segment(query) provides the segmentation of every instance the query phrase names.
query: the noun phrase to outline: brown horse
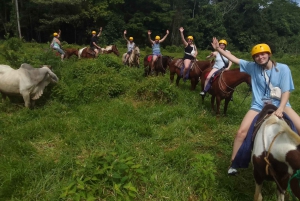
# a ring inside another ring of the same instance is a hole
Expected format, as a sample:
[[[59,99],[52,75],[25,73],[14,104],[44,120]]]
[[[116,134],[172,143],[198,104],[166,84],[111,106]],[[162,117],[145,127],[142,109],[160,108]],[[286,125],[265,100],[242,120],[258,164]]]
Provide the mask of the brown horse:
[[[91,47],[85,47],[78,50],[78,56],[79,60],[81,58],[95,58],[95,54],[97,54],[92,50],[89,48]],[[118,56],[119,56],[119,52],[116,46],[117,45],[108,45],[110,46],[106,46],[106,48],[102,48],[99,50],[99,54],[108,54],[113,53],[117,55]]]
[[[162,65],[156,65],[154,68],[154,70],[156,74],[156,76],[161,72],[163,76],[165,74],[168,67],[173,60],[173,57],[167,56],[162,56],[162,62],[161,60]],[[144,56],[144,64],[145,76],[148,76],[151,72],[150,62],[152,62],[152,54],[151,54]]]
[[[119,51],[116,45],[110,45],[108,46],[104,47],[106,48],[101,48],[101,52],[100,53],[104,54],[108,54],[113,53],[118,56],[120,55]]]
[[[230,70],[226,71],[222,71],[220,75],[215,78],[208,93],[211,94],[211,106],[214,111],[215,111],[218,116],[220,113],[220,106],[221,100],[225,99],[224,112],[225,116],[226,114],[228,105],[234,91],[237,86],[242,83],[245,82],[249,85],[251,84],[251,77],[247,74],[242,72],[241,73],[239,68]],[[204,86],[205,80],[207,76],[211,69],[211,68],[204,70],[201,76],[201,84],[203,90]],[[216,110],[214,104],[216,98],[216,102],[217,106]],[[202,103],[204,100],[204,96],[202,96]]]
[[[78,49],[72,48],[66,48],[68,49],[64,49],[65,55],[64,54],[64,59],[67,58],[67,59],[71,57],[72,55],[76,55],[78,58]],[[60,57],[61,54],[56,50],[54,48],[53,50],[55,53],[55,55]]]
[[[197,85],[199,81],[199,79],[203,71],[208,68],[213,66],[214,62],[214,60],[212,61],[195,61],[193,65],[191,66],[191,70],[188,72],[189,78],[191,81],[191,90],[195,90]],[[183,65],[183,63],[182,59],[174,59],[170,64],[169,66],[170,70],[170,79],[171,83],[173,83],[175,72],[177,75],[176,84],[178,87],[180,79],[182,78],[181,73],[181,69]]]

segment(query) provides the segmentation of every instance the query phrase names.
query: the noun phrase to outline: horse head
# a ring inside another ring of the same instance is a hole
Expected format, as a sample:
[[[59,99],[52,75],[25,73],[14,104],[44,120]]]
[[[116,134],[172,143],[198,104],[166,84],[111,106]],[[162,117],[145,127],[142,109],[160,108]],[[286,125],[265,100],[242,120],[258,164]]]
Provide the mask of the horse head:
[[[140,50],[138,46],[135,46],[134,49],[134,54],[138,57],[140,57]]]
[[[118,57],[120,55],[119,51],[116,45],[112,45],[112,49],[113,53],[117,55]]]

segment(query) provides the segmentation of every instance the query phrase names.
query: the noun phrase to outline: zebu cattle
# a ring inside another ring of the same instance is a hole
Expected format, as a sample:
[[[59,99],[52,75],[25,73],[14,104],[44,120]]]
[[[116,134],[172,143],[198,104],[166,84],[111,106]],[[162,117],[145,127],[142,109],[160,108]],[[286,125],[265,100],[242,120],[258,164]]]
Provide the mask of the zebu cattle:
[[[19,69],[14,69],[7,65],[0,65],[0,93],[1,91],[3,102],[6,98],[6,96],[22,96],[24,100],[26,108],[27,107],[33,106],[35,100],[39,99],[43,93],[44,88],[50,83],[58,83],[58,77],[52,72],[48,66],[44,66],[40,68],[35,68],[28,64],[24,63]]]
[[[252,161],[254,168],[254,176],[256,184],[254,199],[256,201],[262,201],[262,195],[261,193],[262,185],[263,180],[274,180],[277,185],[277,189],[278,201],[284,201],[284,194],[287,188],[289,181],[290,183],[291,189],[294,195],[300,200],[300,181],[295,177],[290,180],[291,176],[299,172],[300,168],[300,137],[293,131],[291,129],[284,120],[280,119],[276,115],[271,115],[263,122],[256,135],[252,153]]]

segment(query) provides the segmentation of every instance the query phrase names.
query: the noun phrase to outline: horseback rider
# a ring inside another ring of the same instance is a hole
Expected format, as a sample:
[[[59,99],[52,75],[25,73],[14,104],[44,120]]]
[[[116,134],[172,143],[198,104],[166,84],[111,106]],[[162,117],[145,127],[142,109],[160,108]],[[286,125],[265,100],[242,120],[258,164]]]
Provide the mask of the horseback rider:
[[[97,57],[99,53],[99,50],[102,48],[98,45],[97,44],[98,40],[98,36],[99,38],[102,32],[102,27],[100,27],[98,35],[96,35],[96,31],[92,31],[92,36],[90,42],[90,49],[92,49],[95,53],[95,57]]]
[[[52,41],[50,45],[51,48],[57,51],[61,54],[61,61],[63,61],[65,54],[66,53],[62,50],[61,45],[61,43],[59,39],[59,38],[61,34],[61,30],[60,29],[58,33],[56,32],[53,33],[53,37]]]
[[[183,27],[180,27],[179,29],[181,36],[182,41],[184,46],[185,46],[185,53],[183,58],[184,66],[183,75],[182,75],[185,81],[186,73],[190,66],[191,62],[195,60],[198,53],[195,44],[193,44],[193,36],[188,36],[187,38],[188,40],[186,41],[184,37],[183,32],[184,31]]]
[[[155,71],[154,70],[154,62],[157,60],[158,56],[161,56],[160,45],[160,43],[164,41],[168,35],[169,34],[169,30],[166,31],[166,35],[161,39],[160,40],[160,36],[156,36],[154,42],[152,39],[151,41],[151,36],[150,36],[152,32],[149,29],[148,32],[148,38],[149,40],[152,45],[152,54],[153,54],[151,66],[151,72]]]
[[[212,43],[214,49],[234,63],[240,66],[240,71],[248,74],[251,76],[252,90],[252,101],[250,110],[245,115],[237,132],[235,137],[231,159],[231,163],[235,158],[237,153],[247,135],[248,131],[253,120],[259,113],[266,104],[273,104],[278,108],[274,113],[277,117],[282,118],[283,116],[283,112],[285,112],[294,124],[299,134],[300,132],[300,118],[296,112],[291,107],[289,102],[290,92],[294,90],[294,85],[290,69],[286,64],[278,63],[271,60],[271,55],[272,55],[270,47],[266,44],[257,44],[252,49],[251,54],[253,61],[247,61],[238,58],[221,48],[216,38],[214,36]],[[231,165],[228,171],[228,175],[234,175],[238,173],[237,167]]]
[[[224,57],[217,51],[213,51],[215,52],[210,52],[212,53],[205,58],[209,59],[215,56],[215,63],[212,69],[206,78],[203,90],[200,93],[201,96],[205,96],[206,92],[210,89],[211,86],[210,83],[209,83],[212,76],[217,71],[222,69],[227,70],[229,70],[232,64],[232,62],[225,57]],[[227,41],[223,39],[219,41],[219,47],[223,50],[230,54],[231,54],[230,51],[226,50],[227,42]]]
[[[135,43],[133,41],[133,37],[129,37],[129,41],[126,37],[127,32],[128,31],[124,30],[124,37],[127,42],[127,51],[124,63],[125,65],[127,62],[129,57],[133,50],[135,46]]]

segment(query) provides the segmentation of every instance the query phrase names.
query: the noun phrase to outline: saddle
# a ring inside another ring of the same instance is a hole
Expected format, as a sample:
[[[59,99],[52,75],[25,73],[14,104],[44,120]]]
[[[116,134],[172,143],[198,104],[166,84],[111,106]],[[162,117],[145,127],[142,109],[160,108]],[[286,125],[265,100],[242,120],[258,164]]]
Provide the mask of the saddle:
[[[182,70],[184,68],[183,59],[178,59],[175,63],[174,65],[178,68]],[[194,61],[196,60],[192,60],[190,64],[190,68],[188,69],[193,70],[193,68],[198,64]]]
[[[94,48],[88,47],[87,49],[87,53],[94,55],[96,54],[94,50],[92,49]]]
[[[270,116],[271,114],[277,110],[277,107],[275,105],[271,104],[266,104],[268,105],[265,105],[260,113],[258,114],[257,119],[254,125],[254,128],[252,136],[252,141],[254,141],[256,135],[263,122],[264,122],[266,118]],[[283,117],[284,121],[288,124],[290,128],[293,128],[293,122],[285,115],[283,115]]]

